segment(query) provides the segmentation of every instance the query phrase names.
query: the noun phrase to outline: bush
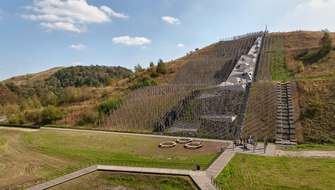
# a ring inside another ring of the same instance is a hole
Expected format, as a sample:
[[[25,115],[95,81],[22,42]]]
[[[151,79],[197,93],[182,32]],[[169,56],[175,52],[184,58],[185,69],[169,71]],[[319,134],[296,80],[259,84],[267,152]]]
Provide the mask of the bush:
[[[328,32],[325,32],[323,37],[322,38],[319,43],[321,47],[320,48],[318,51],[312,51],[310,52],[305,50],[296,56],[296,58],[298,58],[304,62],[305,63],[311,64],[317,62],[323,58],[327,56],[332,49],[332,40],[330,37]]]
[[[299,61],[297,65],[298,74],[299,73],[304,72],[304,66],[303,62]]]
[[[150,77],[155,78],[157,78],[159,75],[160,74],[155,71],[153,71],[150,73]]]
[[[160,59],[157,66],[157,72],[161,74],[167,74],[168,72],[168,70],[166,64]]]
[[[37,124],[41,122],[41,111],[26,111],[24,115],[25,120],[28,122],[35,124]]]
[[[41,119],[40,123],[44,125],[49,124],[50,124],[55,121],[59,120],[63,118],[63,112],[58,108],[54,106],[48,106],[42,110],[40,118]]]
[[[302,50],[295,55],[294,58],[297,60],[299,60],[306,56],[309,52],[309,50],[308,49],[304,49]]]
[[[321,48],[319,52],[320,56],[324,57],[325,56],[331,51],[332,47],[332,39],[330,37],[329,32],[325,32],[324,35],[320,41],[320,44]]]
[[[139,64],[134,67],[135,73],[138,73],[143,71],[143,69],[141,65]]]
[[[141,88],[149,86],[153,86],[157,85],[157,82],[149,77],[143,77],[137,80],[136,81],[130,88],[131,90],[132,88],[132,90]]]
[[[90,111],[86,112],[87,111],[83,112],[80,116],[80,120],[77,123],[77,125],[84,126],[82,125],[89,124],[93,124],[98,121],[99,118],[99,114],[95,111]]]
[[[20,124],[20,125],[24,124],[24,119],[22,115],[20,114],[17,114],[10,116],[8,120],[9,124]]]
[[[57,105],[58,101],[58,97],[52,92],[48,91],[50,92],[45,92],[40,98],[40,100],[43,106],[52,105]]]
[[[111,99],[106,101],[102,103],[98,106],[98,112],[101,114],[108,115],[112,113],[112,112],[120,107],[122,103],[122,99],[118,98],[119,99]]]
[[[67,87],[69,88],[65,88],[60,96],[59,101],[60,104],[74,103],[84,101],[91,98],[91,94],[92,94],[88,88],[83,88]]]

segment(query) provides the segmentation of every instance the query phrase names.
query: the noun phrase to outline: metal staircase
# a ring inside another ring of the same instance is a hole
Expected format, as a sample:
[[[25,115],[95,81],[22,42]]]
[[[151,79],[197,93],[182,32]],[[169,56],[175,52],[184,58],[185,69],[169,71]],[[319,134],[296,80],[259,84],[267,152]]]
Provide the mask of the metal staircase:
[[[293,111],[292,94],[291,83],[287,82],[285,83],[277,83],[276,87],[277,101],[277,116],[276,123],[277,127],[276,134],[276,143],[279,144],[289,145],[296,144],[296,140],[294,122]]]

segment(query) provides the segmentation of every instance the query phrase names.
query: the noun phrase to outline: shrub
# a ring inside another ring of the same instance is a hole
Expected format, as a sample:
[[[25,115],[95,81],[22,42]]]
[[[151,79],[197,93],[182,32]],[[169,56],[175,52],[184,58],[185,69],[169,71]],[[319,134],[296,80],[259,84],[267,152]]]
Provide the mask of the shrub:
[[[132,89],[132,90],[141,88],[149,86],[153,86],[157,85],[157,82],[149,77],[143,77],[141,78],[136,80],[134,84],[129,88]]]
[[[139,64],[134,67],[135,73],[138,73],[143,71],[143,69],[141,65]]]
[[[330,37],[329,32],[325,32],[324,35],[320,41],[320,44],[321,48],[319,52],[320,56],[323,57],[325,56],[331,51],[332,47],[332,39]]]
[[[26,111],[24,115],[24,117],[27,122],[31,122],[32,123],[37,124],[41,122],[41,111]]]
[[[327,56],[332,49],[332,40],[330,37],[328,32],[325,32],[323,37],[322,38],[319,43],[321,47],[320,48],[318,51],[314,51],[310,52],[308,50],[306,54],[306,52],[304,52],[301,54],[296,56],[299,57],[304,63],[308,63],[311,64],[317,62],[323,58]]]
[[[91,93],[89,89],[87,88],[83,88],[67,87],[69,88],[65,88],[60,96],[59,101],[60,104],[73,103],[84,101],[91,98]]]
[[[95,111],[91,111],[93,110],[85,112],[84,112],[80,115],[80,119],[77,123],[77,125],[84,126],[82,125],[89,124],[93,124],[98,121],[99,117],[99,114]]]
[[[301,59],[309,53],[309,50],[308,49],[304,49],[302,50],[295,55],[294,57],[296,60],[300,60]]]
[[[159,75],[160,74],[155,71],[151,71],[150,76],[150,77],[155,78],[159,76]]]
[[[299,73],[304,72],[304,65],[302,61],[299,61],[297,65],[297,69]]]
[[[41,95],[40,100],[43,106],[52,105],[57,105],[58,101],[58,97],[52,92],[48,91],[50,92],[45,92],[45,93]]]
[[[101,114],[108,115],[112,113],[112,112],[120,107],[122,103],[122,99],[120,98],[116,99],[112,99],[105,101],[98,106],[98,112]]]
[[[157,72],[161,74],[167,74],[168,72],[168,70],[166,64],[160,59],[157,66]]]
[[[40,118],[41,119],[40,123],[44,125],[46,124],[50,124],[55,121],[59,120],[63,118],[63,112],[58,108],[54,106],[48,106],[42,110]]]
[[[24,119],[22,115],[20,114],[17,114],[10,116],[8,120],[9,124],[22,124],[20,125],[24,124]]]

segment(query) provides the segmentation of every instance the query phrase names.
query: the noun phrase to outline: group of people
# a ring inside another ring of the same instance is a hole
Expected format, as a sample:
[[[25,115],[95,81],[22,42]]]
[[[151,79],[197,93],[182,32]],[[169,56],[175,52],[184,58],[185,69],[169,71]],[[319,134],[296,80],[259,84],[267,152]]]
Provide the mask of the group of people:
[[[255,152],[256,150],[257,145],[258,143],[258,139],[256,137],[250,136],[247,138],[241,138],[237,140],[234,140],[233,148],[237,147],[237,146],[241,147],[242,145],[242,150],[244,151],[248,151],[250,150],[248,146],[248,145],[252,145],[252,151]],[[268,143],[267,138],[264,138],[264,152],[265,154]]]

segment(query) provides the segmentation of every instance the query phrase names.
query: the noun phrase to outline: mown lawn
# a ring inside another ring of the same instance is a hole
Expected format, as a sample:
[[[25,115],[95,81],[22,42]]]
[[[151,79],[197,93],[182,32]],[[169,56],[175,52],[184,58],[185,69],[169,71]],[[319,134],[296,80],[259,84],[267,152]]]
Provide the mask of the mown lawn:
[[[293,146],[285,148],[284,149],[284,150],[293,151],[335,151],[335,144],[301,144]]]
[[[160,142],[174,139],[121,135],[91,132],[83,132],[63,131],[51,129],[43,129],[33,132],[17,131],[1,129],[0,144],[4,144],[5,148],[0,153],[0,169],[6,170],[6,175],[0,175],[0,188],[7,185],[14,187],[16,183],[20,185],[25,185],[27,181],[31,185],[34,180],[37,183],[63,175],[85,167],[98,164],[149,167],[171,168],[184,169],[195,169],[197,164],[201,166],[201,169],[206,169],[218,156],[223,143],[208,142],[204,142],[204,148],[197,150],[187,150],[182,145],[178,145],[174,148],[170,149],[160,149],[158,146]]]
[[[113,189],[134,190],[132,189],[141,190],[197,190],[197,188],[189,177],[176,176],[156,175],[139,174],[123,173],[101,172],[96,172],[84,176],[60,185],[51,188],[51,190],[61,190],[65,189],[78,190],[104,189]]]
[[[280,157],[266,157],[251,155],[237,154],[217,178],[217,180],[225,190],[302,190],[326,190],[335,189],[335,159],[300,158]]]

